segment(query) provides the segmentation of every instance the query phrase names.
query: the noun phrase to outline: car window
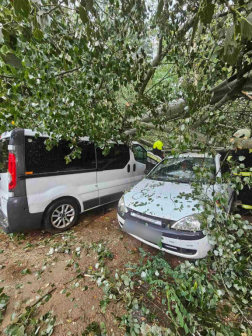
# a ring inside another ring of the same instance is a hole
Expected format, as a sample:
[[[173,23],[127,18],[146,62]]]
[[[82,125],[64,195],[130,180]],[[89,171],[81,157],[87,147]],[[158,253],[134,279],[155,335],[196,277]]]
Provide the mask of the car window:
[[[210,179],[214,179],[216,170],[215,167],[215,163],[214,159],[210,158],[186,157],[181,157],[175,158],[166,159],[156,166],[146,178],[167,182],[174,182],[187,183],[195,181],[196,177],[195,176],[194,170],[197,166],[200,167],[204,167],[208,169],[211,173]]]
[[[112,147],[107,155],[102,154],[103,150],[102,149],[98,147],[96,148],[97,160],[97,169],[100,170],[106,170],[123,169],[128,163],[130,159],[129,150],[129,148],[125,145],[114,145],[114,147]]]
[[[71,150],[66,141],[60,141],[58,145],[54,147],[49,152],[46,148],[45,143],[46,138],[26,137],[25,142],[25,151],[26,171],[36,173],[44,173],[81,170],[96,169],[95,149],[93,143],[85,141],[80,142],[78,145],[82,150],[80,158],[73,159],[70,163],[66,163],[65,157],[71,153]]]
[[[146,151],[142,146],[138,145],[134,145],[133,147],[133,151],[135,160],[141,163],[146,164],[147,158],[147,153]]]
[[[9,138],[5,138],[7,139],[2,139],[0,142],[0,173],[6,173],[8,170],[8,156],[9,152],[8,150]]]

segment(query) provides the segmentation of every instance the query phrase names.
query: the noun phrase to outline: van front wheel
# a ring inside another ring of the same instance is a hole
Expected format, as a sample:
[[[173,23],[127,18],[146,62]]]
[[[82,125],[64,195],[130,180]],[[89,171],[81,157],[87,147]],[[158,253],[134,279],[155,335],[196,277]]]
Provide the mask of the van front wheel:
[[[77,203],[73,199],[69,198],[63,198],[54,202],[50,205],[46,211],[44,218],[44,229],[51,233],[58,233],[63,232],[71,228],[76,222],[78,218],[79,213],[79,209]]]

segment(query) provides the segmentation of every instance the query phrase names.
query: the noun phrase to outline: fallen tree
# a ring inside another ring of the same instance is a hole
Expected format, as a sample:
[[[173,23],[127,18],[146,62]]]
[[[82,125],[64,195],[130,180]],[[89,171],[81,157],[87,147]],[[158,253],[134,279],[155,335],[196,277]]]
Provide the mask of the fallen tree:
[[[2,108],[1,129],[3,131],[12,127],[29,127],[50,133],[56,139],[62,136],[72,141],[74,146],[80,134],[85,133],[98,143],[106,143],[110,139],[129,141],[133,135],[139,137],[146,127],[153,129],[150,123],[159,127],[169,127],[166,123],[190,118],[187,129],[198,136],[198,141],[208,138],[210,133],[205,133],[204,124],[213,122],[214,128],[218,122],[215,116],[230,102],[240,97],[249,100],[249,95],[242,93],[250,91],[252,87],[250,55],[252,49],[251,40],[251,17],[248,5],[233,7],[222,3],[218,6],[207,1],[195,5],[179,3],[175,5],[161,1],[157,11],[147,6],[143,0],[134,4],[130,1],[123,2],[105,1],[102,6],[95,2],[67,2],[21,0],[12,4],[6,0],[2,6],[4,15],[2,19],[4,25],[1,29],[1,55],[2,59],[0,77],[3,92],[1,103]],[[167,85],[166,79],[155,82],[155,75],[165,67],[169,76],[175,73],[176,85]],[[157,41],[156,55],[152,60],[149,51],[151,46],[150,27],[153,29],[152,40]],[[130,90],[129,105],[118,104],[121,98],[128,101],[122,91],[127,85]],[[239,25],[238,38],[233,42],[235,26]]]

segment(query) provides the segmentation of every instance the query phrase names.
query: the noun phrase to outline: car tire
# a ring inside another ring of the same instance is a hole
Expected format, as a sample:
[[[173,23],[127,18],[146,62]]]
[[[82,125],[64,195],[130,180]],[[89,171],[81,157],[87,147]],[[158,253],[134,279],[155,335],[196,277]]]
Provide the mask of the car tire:
[[[46,210],[43,221],[43,226],[46,231],[54,234],[63,232],[68,230],[76,224],[80,212],[79,207],[77,203],[73,198],[65,197],[60,199],[53,202]]]

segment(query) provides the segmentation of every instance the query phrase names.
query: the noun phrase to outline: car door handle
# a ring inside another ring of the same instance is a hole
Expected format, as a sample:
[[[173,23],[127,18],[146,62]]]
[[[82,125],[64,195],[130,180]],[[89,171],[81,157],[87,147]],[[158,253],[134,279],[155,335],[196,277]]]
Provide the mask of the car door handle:
[[[133,166],[133,170],[135,173],[136,169],[136,164],[134,164]]]
[[[130,164],[128,164],[127,168],[128,174],[130,171]]]

